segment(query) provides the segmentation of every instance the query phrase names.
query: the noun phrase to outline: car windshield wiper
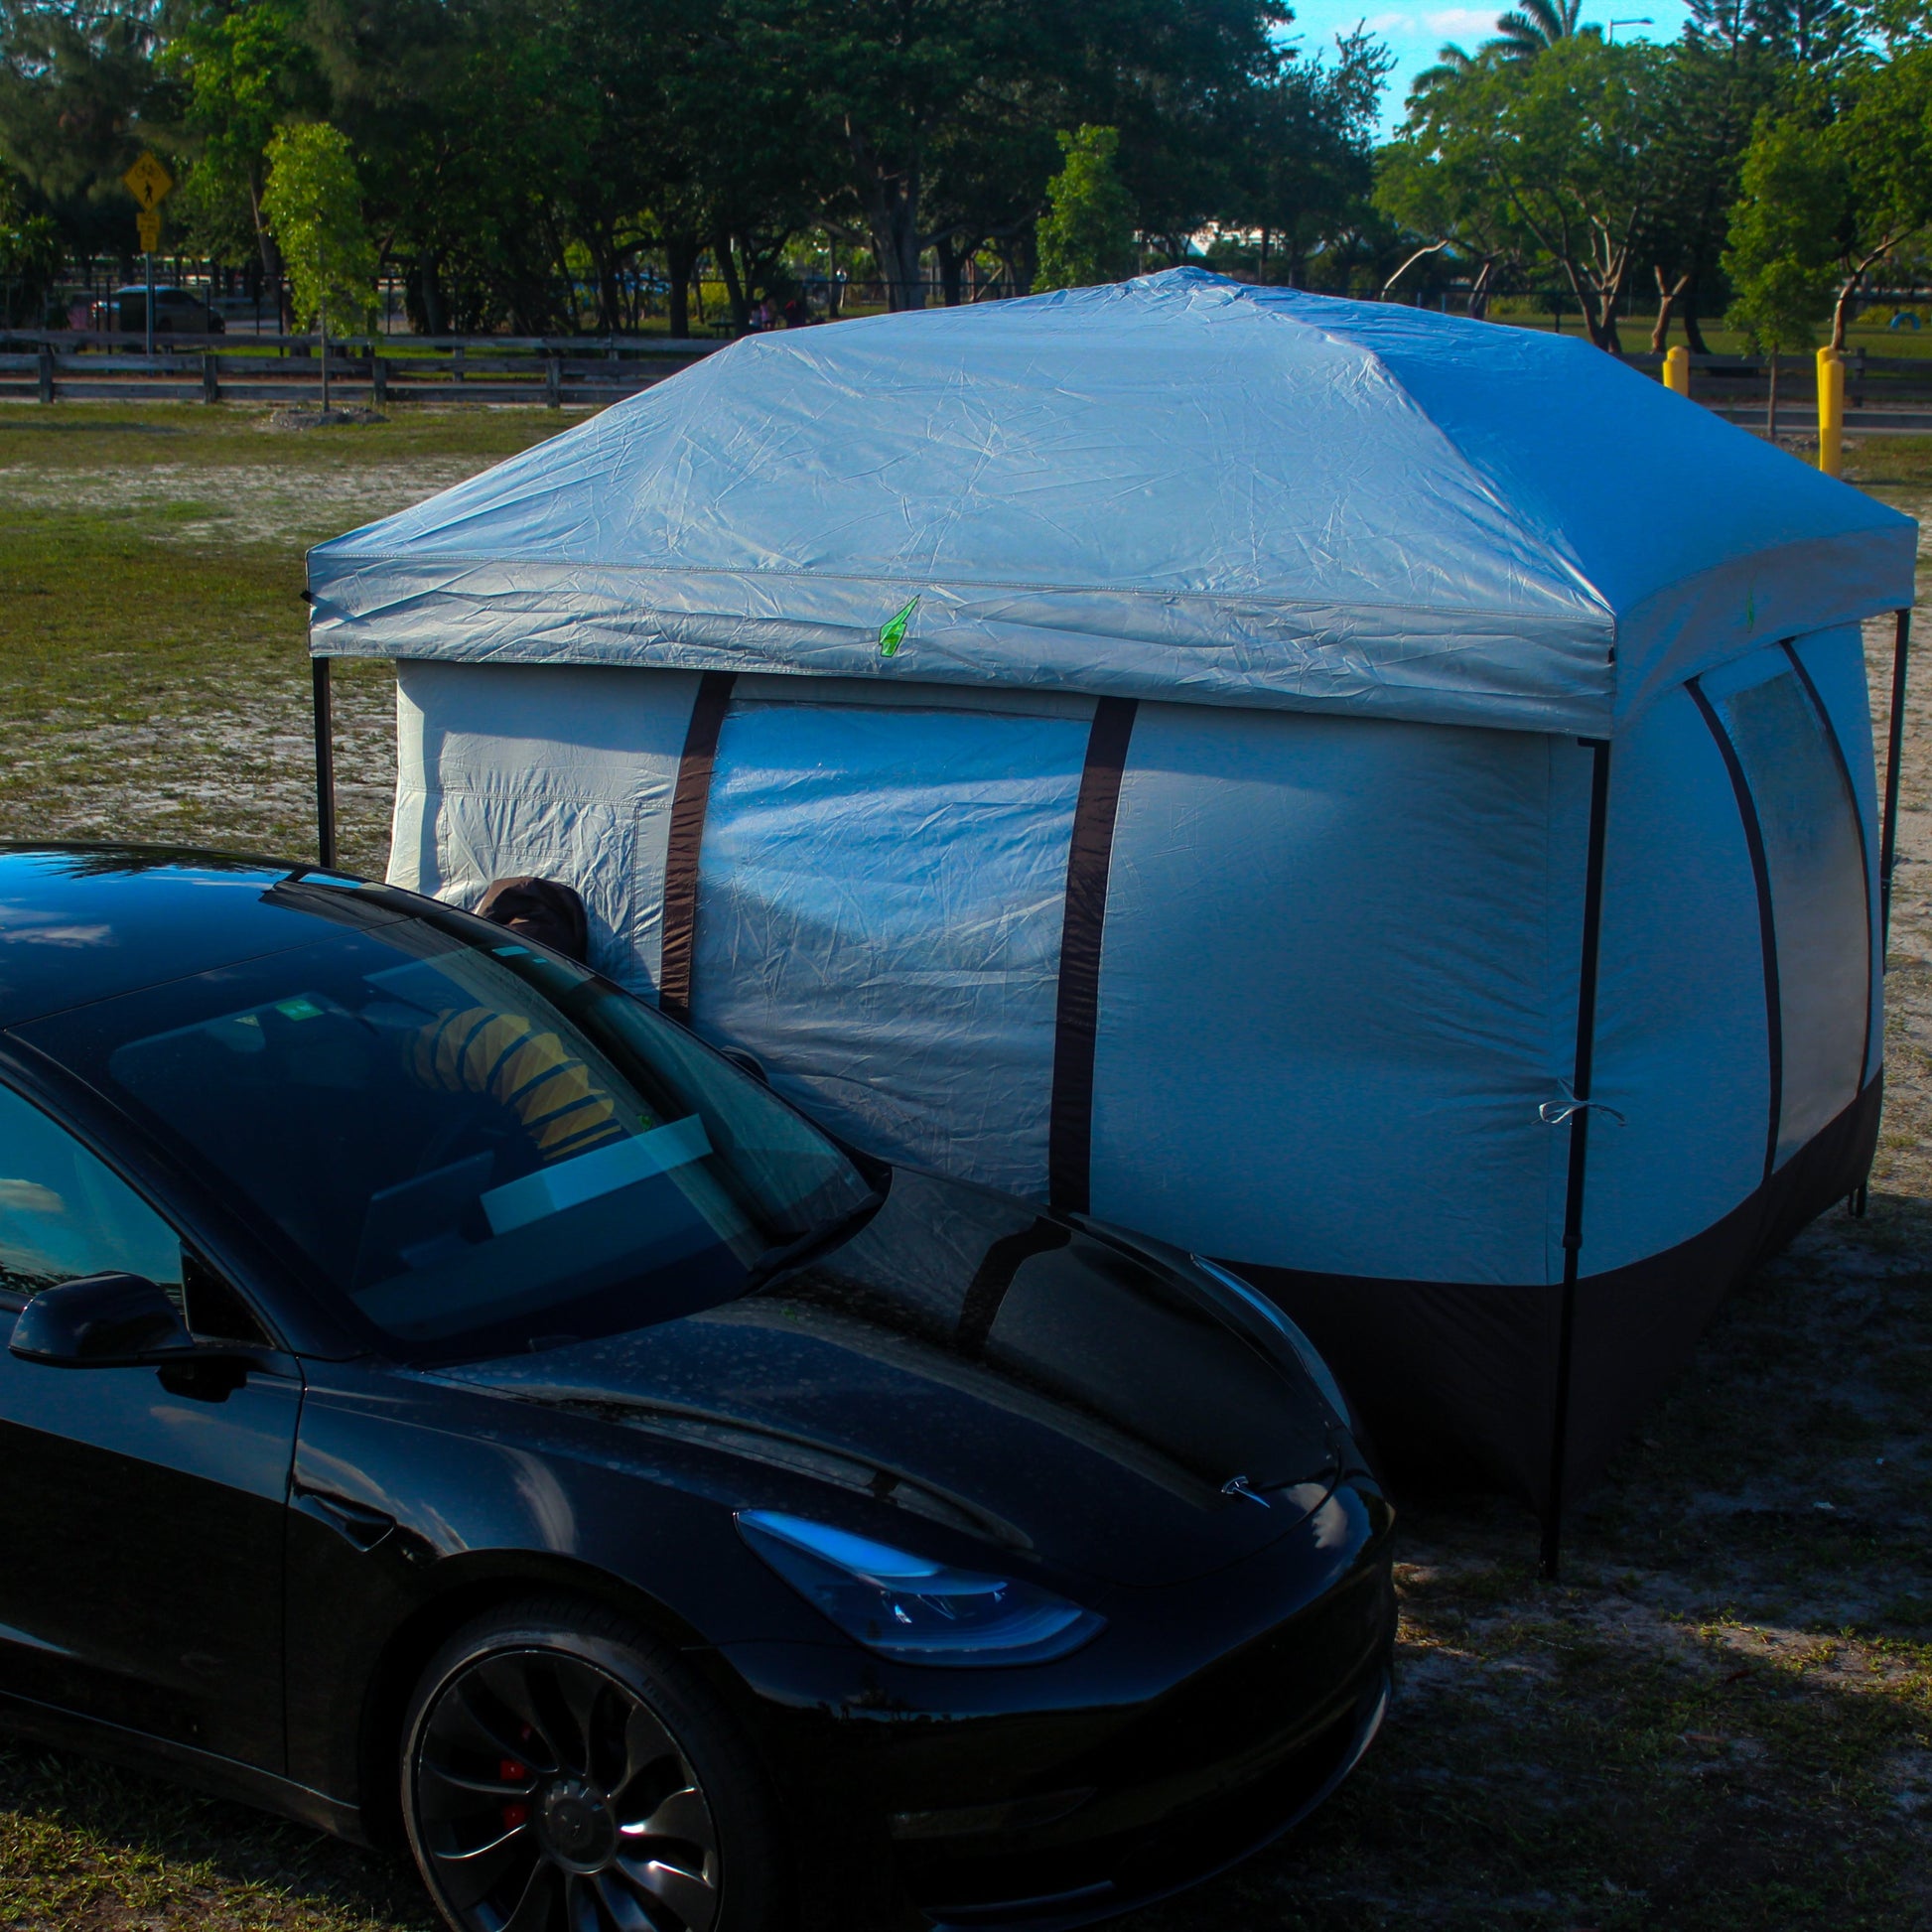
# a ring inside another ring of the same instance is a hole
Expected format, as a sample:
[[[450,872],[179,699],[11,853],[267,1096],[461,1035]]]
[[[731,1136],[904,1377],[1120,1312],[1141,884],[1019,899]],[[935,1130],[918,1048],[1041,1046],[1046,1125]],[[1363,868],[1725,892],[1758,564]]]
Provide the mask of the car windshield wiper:
[[[794,1240],[768,1249],[751,1264],[743,1293],[749,1293],[852,1231],[884,1204],[885,1190],[874,1188],[851,1207],[816,1225]]]

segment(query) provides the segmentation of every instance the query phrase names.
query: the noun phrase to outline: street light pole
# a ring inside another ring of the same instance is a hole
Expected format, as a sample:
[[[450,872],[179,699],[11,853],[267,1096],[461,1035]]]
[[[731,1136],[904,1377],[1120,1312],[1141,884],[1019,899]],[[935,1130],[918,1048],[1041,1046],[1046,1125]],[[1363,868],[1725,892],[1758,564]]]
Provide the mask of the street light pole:
[[[1650,17],[1627,17],[1625,18],[1613,18],[1608,23],[1608,41],[1613,44],[1616,27],[1631,25],[1652,25],[1655,21]]]

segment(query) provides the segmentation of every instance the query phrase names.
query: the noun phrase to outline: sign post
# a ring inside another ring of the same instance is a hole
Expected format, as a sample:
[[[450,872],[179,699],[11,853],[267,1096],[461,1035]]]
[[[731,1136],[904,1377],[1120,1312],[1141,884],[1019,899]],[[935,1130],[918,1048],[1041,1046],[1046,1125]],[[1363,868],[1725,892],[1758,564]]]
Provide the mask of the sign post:
[[[154,355],[155,314],[154,256],[159,247],[161,227],[160,205],[175,185],[172,176],[152,152],[144,152],[123,176],[123,182],[138,204],[137,227],[145,259],[145,354]]]

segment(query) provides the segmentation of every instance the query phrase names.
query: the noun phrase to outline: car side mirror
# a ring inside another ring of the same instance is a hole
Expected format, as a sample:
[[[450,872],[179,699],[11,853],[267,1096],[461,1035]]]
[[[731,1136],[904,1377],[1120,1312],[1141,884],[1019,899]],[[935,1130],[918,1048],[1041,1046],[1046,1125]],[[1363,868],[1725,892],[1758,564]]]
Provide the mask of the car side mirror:
[[[94,1367],[160,1364],[197,1355],[196,1346],[176,1309],[160,1287],[145,1277],[120,1272],[72,1280],[43,1291],[29,1302],[14,1323],[9,1352],[22,1359],[66,1367]]]

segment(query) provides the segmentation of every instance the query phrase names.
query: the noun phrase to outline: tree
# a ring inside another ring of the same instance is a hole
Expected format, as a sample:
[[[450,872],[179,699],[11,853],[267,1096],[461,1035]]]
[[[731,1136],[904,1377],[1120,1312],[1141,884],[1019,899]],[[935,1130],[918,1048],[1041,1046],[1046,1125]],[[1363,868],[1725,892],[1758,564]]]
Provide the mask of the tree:
[[[1135,262],[1132,206],[1113,166],[1120,140],[1117,128],[1083,125],[1075,132],[1058,135],[1065,166],[1047,185],[1048,211],[1037,224],[1038,270],[1035,285],[1037,290],[1079,288],[1118,281],[1134,274]]]
[[[133,246],[133,208],[119,176],[150,140],[172,152],[160,135],[170,119],[170,101],[152,64],[158,35],[158,0],[0,0],[0,159],[14,167],[57,223],[66,245],[78,254],[106,249],[126,256]]]
[[[194,161],[180,190],[181,207],[205,253],[231,263],[241,260],[244,247],[258,257],[266,281],[278,282],[282,264],[263,211],[270,141],[282,123],[327,112],[327,93],[313,52],[302,37],[307,18],[304,0],[178,0],[158,65],[186,93],[179,126],[195,149]]]
[[[1701,296],[1719,287],[1730,213],[1739,194],[1739,173],[1755,119],[1786,93],[1791,71],[1750,17],[1755,0],[1691,0],[1692,19],[1662,68],[1654,141],[1654,196],[1645,246],[1659,301],[1651,339],[1652,351],[1662,353],[1681,304],[1686,339],[1694,353],[1707,353],[1698,319]]]
[[[1270,261],[1286,263],[1286,280],[1301,284],[1309,257],[1358,218],[1374,186],[1373,139],[1381,97],[1394,57],[1362,29],[1338,37],[1332,66],[1325,57],[1286,62],[1278,74],[1248,90],[1245,139],[1234,161],[1225,211],[1245,229],[1260,230],[1259,278],[1265,283],[1276,279]]]
[[[1609,45],[1591,32],[1565,36],[1529,62],[1490,46],[1467,71],[1449,75],[1412,96],[1409,121],[1383,168],[1382,206],[1429,240],[1449,233],[1476,237],[1484,252],[1546,262],[1567,280],[1596,345],[1619,352],[1616,311],[1646,237],[1660,186],[1656,140],[1668,55],[1650,44]]]
[[[1808,339],[1811,326],[1830,314],[1832,346],[1843,347],[1853,300],[1869,270],[1919,244],[1932,228],[1932,46],[1906,48],[1889,60],[1848,65],[1829,85],[1811,84],[1798,110],[1761,116],[1744,159],[1725,262],[1738,291],[1734,315],[1761,341],[1777,350]]]
[[[10,171],[0,167],[0,321],[9,326],[40,326],[47,295],[59,273],[63,252],[57,226],[47,214],[29,212],[24,186]]]
[[[1581,0],[1523,0],[1521,5],[1501,15],[1497,21],[1498,37],[1485,45],[1513,60],[1531,60],[1563,40],[1578,33]]]
[[[359,185],[347,141],[339,130],[324,122],[281,128],[269,143],[264,212],[289,270],[296,311],[305,326],[318,326],[322,341],[322,403],[328,411],[329,322],[331,310],[349,331],[373,326],[375,310],[372,287],[378,258],[363,223]]]
[[[1191,233],[1210,215],[1243,89],[1278,67],[1281,56],[1269,37],[1290,18],[1280,0],[734,0],[747,61],[760,71],[780,71],[803,80],[810,107],[808,126],[830,128],[841,181],[827,215],[851,219],[868,234],[894,309],[919,307],[925,299],[922,257],[940,235],[959,233],[965,194],[975,181],[1000,188],[984,216],[988,229],[1005,224],[1011,174],[999,153],[1018,134],[1017,114],[1036,131],[1087,123],[1121,130],[1119,172],[1146,224],[1158,233]],[[1035,178],[1034,210],[1045,181]]]

